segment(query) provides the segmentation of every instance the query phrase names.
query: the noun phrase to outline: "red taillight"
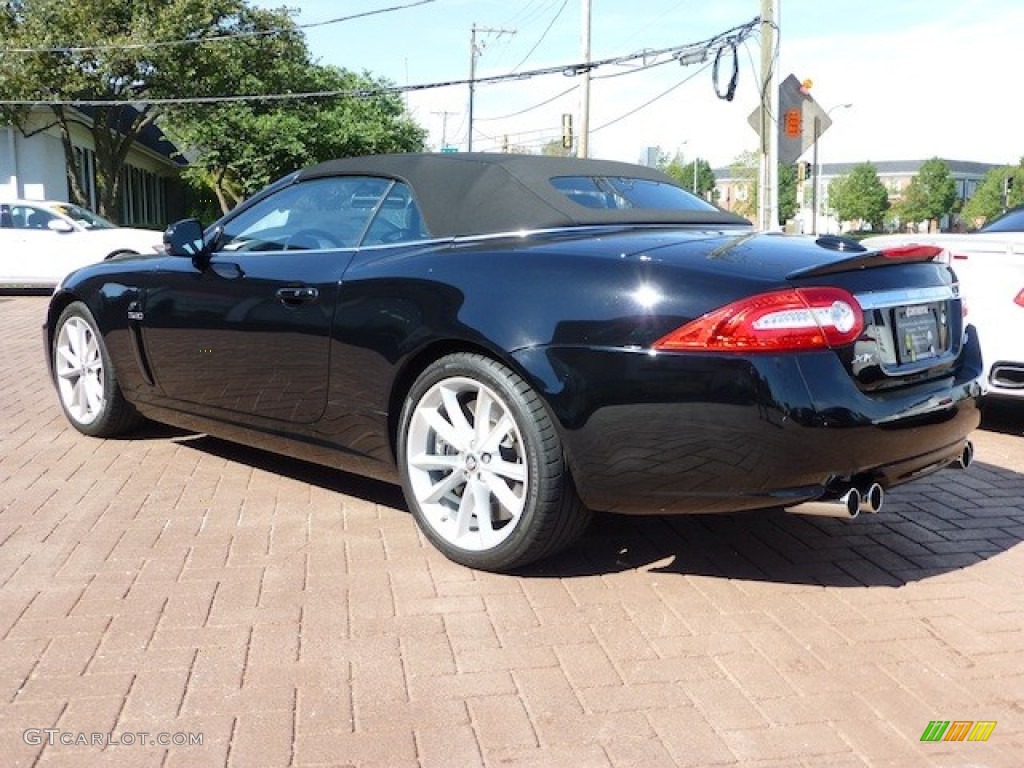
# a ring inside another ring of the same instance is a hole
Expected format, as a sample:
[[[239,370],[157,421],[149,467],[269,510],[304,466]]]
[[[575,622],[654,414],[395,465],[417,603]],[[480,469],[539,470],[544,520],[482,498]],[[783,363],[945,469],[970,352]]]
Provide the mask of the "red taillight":
[[[944,253],[944,249],[938,246],[932,245],[912,244],[908,245],[885,248],[881,251],[882,255],[891,259],[920,259],[929,258],[934,259]]]
[[[664,351],[771,352],[839,347],[851,343],[859,337],[863,329],[862,309],[854,297],[843,289],[816,287],[793,289],[761,294],[732,303],[711,312],[679,328],[655,342],[654,350]]]
[[[1020,289],[1022,290],[1015,296],[1014,303],[1019,306],[1024,307],[1024,289]]]

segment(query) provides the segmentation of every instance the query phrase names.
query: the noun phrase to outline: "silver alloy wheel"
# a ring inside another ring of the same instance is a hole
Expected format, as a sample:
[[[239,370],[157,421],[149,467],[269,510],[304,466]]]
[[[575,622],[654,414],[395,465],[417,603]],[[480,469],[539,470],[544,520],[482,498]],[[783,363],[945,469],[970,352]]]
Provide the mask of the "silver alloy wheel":
[[[526,450],[521,432],[507,404],[491,389],[474,379],[466,377],[451,377],[436,383],[419,400],[412,415],[406,441],[406,465],[412,492],[428,524],[445,541],[464,550],[477,551],[489,550],[500,544],[515,530],[526,505],[529,483]]]
[[[60,328],[55,348],[54,363],[60,397],[67,412],[78,424],[89,425],[103,414],[106,407],[103,360],[96,332],[86,320],[78,316],[70,316]]]

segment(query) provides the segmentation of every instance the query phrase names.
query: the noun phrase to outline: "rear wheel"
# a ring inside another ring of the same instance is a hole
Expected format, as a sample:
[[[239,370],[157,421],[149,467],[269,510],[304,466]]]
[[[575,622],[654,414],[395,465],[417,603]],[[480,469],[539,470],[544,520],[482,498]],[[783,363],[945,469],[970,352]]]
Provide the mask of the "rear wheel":
[[[143,419],[124,398],[103,339],[98,331],[96,322],[88,308],[82,302],[73,302],[62,313],[57,321],[52,350],[54,373],[61,405],[67,417],[74,427],[85,434],[100,437],[110,437],[122,434],[138,426]]]
[[[458,353],[437,360],[420,375],[409,392],[401,415],[398,448],[399,467],[406,499],[420,527],[431,542],[451,560],[482,570],[505,571],[519,567],[568,547],[581,536],[590,520],[590,511],[580,502],[564,458],[561,440],[541,399],[518,375],[500,363],[478,354]]]

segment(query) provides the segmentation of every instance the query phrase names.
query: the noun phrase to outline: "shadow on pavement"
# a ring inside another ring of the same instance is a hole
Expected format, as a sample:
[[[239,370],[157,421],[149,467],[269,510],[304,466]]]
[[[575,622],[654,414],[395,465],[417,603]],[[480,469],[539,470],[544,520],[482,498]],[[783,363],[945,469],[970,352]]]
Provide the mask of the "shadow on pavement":
[[[177,442],[208,454],[249,466],[342,494],[353,495],[380,505],[408,512],[401,489],[396,485],[355,474],[236,443],[229,442],[203,434],[175,431],[180,437]]]
[[[637,518],[600,514],[585,538],[569,552],[524,571],[521,575],[566,577],[601,574],[630,569],[741,580],[829,586],[898,586],[964,568],[1006,551],[1024,540],[1024,477],[1004,468],[977,462],[965,473],[950,468],[889,492],[882,512],[849,520],[800,516],[778,509],[733,514]]]
[[[517,575],[529,578],[589,576],[632,570],[752,581],[830,586],[898,586],[964,568],[1004,552],[1024,540],[1024,476],[1001,467],[975,462],[967,472],[947,469],[889,492],[882,513],[849,520],[799,516],[779,509],[720,515],[636,516],[598,514],[586,536],[571,549],[520,571]],[[186,434],[177,440],[197,450],[339,493],[352,495],[395,510],[408,510],[399,486],[215,438],[155,427],[153,436]]]

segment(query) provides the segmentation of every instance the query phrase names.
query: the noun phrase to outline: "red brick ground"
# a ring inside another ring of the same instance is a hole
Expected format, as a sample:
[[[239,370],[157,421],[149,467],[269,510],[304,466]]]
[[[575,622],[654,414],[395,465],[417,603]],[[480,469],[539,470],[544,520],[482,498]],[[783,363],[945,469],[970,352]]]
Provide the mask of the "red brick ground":
[[[67,426],[46,377],[39,331],[45,297],[0,298],[0,764],[21,766],[795,766],[1020,766],[1024,742],[1024,409],[1000,411],[976,437],[978,462],[966,473],[949,470],[892,493],[881,516],[849,522],[801,518],[778,513],[708,518],[601,518],[580,547],[517,578],[475,573],[445,561],[420,538],[395,488],[200,437],[156,428],[134,440],[104,441],[85,438]],[[69,734],[202,733],[202,746],[100,745],[27,744],[25,730],[50,728]],[[921,743],[930,720],[995,720],[999,724],[985,743]]]

